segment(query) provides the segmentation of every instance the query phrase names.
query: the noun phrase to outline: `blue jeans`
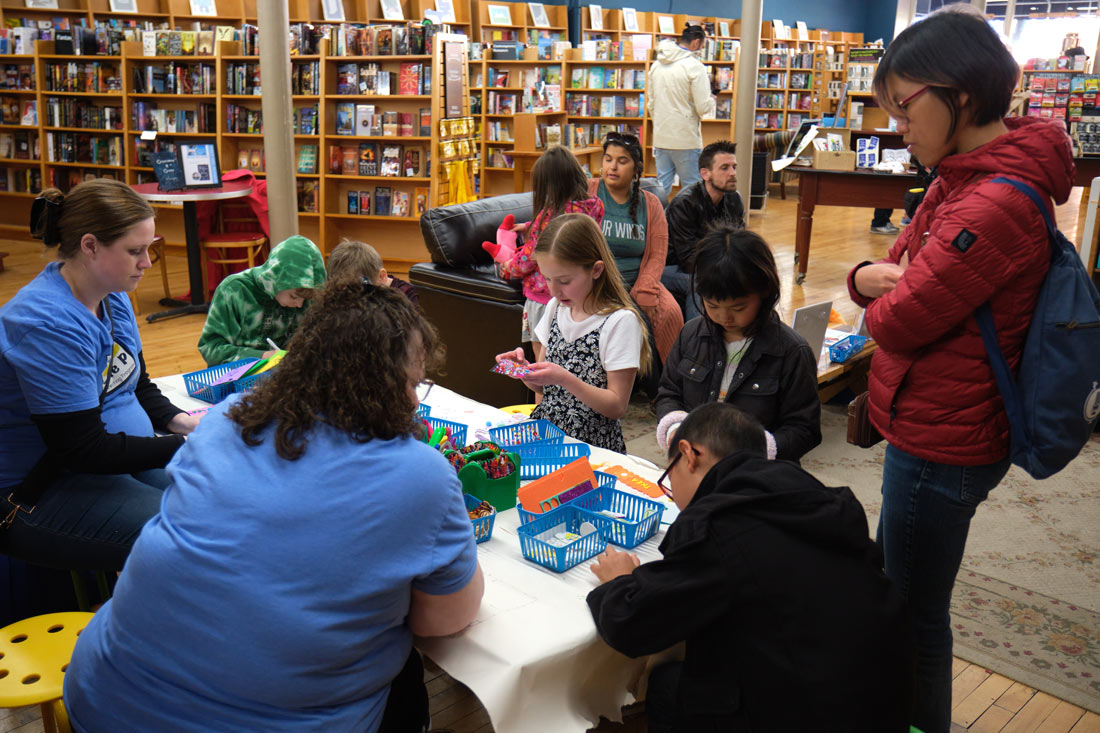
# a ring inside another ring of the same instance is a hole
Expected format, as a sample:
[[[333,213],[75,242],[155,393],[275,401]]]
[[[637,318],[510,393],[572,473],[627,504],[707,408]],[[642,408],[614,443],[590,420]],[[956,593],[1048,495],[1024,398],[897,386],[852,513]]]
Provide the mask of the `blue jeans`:
[[[914,623],[917,641],[916,685],[913,724],[926,733],[947,733],[950,729],[952,649],[949,608],[953,585],[961,563],[971,520],[978,506],[1005,475],[1010,464],[1009,459],[982,466],[955,466],[920,459],[888,444],[883,468],[882,505],[876,540],[883,550],[886,574],[894,582],[906,601]]]
[[[132,546],[146,522],[159,511],[164,490],[170,482],[165,469],[152,469],[131,475],[98,475],[64,472],[48,486],[31,512],[18,511],[12,526],[0,532],[0,548],[4,553],[35,564],[66,569],[121,570]],[[5,514],[11,509],[7,501],[0,501]]]
[[[697,301],[698,295],[692,291],[692,275],[681,270],[678,265],[669,265],[664,268],[661,278],[661,282],[670,292],[681,306],[683,312],[685,324],[693,318],[701,314]]]
[[[666,193],[670,195],[675,175],[679,176],[681,188],[701,180],[698,163],[701,152],[701,148],[689,149],[673,149],[653,148],[657,170],[658,181]]]

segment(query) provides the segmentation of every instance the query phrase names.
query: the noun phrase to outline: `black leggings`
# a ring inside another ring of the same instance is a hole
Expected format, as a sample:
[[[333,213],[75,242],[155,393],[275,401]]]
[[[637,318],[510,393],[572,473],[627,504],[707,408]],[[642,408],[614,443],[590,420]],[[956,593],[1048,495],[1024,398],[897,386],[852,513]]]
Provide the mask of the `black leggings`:
[[[413,647],[403,668],[391,683],[390,691],[378,733],[422,733],[427,730],[429,723],[429,711],[427,690],[423,680],[424,676],[424,669],[421,657],[417,650]]]

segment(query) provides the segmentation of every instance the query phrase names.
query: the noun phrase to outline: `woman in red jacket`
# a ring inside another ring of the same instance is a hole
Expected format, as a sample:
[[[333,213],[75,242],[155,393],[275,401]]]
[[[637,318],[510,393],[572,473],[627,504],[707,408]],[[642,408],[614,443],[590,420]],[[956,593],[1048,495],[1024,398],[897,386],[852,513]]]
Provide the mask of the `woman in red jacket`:
[[[1015,370],[1049,260],[1048,236],[1040,212],[1024,194],[992,179],[999,175],[1020,179],[1060,204],[1068,198],[1074,169],[1070,143],[1062,124],[1036,118],[1005,118],[1020,69],[985,19],[956,5],[909,27],[890,44],[873,80],[877,99],[895,118],[913,155],[939,174],[910,224],[881,263],[861,263],[850,272],[848,283],[853,301],[866,308],[866,322],[878,345],[870,375],[870,419],[888,441],[883,474],[883,502],[878,531],[888,573],[906,598],[918,629],[918,656],[915,725],[927,733],[949,730],[952,648],[949,602],[975,508],[1001,480],[1008,469],[1009,424],[973,313],[981,303],[990,302],[1001,348]]]

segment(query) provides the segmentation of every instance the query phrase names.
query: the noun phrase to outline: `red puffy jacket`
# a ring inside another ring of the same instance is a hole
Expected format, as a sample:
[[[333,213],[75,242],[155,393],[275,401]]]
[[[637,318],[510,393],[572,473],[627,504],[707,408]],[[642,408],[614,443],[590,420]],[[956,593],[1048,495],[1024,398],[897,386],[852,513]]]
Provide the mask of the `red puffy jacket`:
[[[1019,179],[1060,204],[1067,200],[1074,173],[1071,144],[1062,123],[1032,118],[1006,118],[1009,131],[975,150],[946,157],[937,168],[938,175],[906,230],[901,234],[884,261],[900,263],[907,254],[909,265],[893,291],[873,300],[864,297],[854,288],[854,268],[848,278],[852,300],[866,309],[866,325],[879,346],[872,360],[870,379],[870,419],[892,446],[926,460],[955,465],[984,465],[1005,458],[1009,445],[1008,421],[973,312],[983,302],[990,301],[1000,344],[1010,366],[1016,370],[1039,290],[1049,266],[1049,242],[1043,219],[1031,200],[1009,185],[991,183],[996,174]]]

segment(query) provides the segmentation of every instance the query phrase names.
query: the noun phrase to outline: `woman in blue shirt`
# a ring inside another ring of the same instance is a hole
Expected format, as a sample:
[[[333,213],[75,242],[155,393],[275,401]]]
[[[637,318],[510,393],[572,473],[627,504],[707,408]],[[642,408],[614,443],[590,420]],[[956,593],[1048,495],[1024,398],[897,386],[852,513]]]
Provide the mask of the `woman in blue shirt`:
[[[135,289],[150,264],[148,248],[155,235],[154,209],[128,186],[108,178],[78,184],[66,196],[56,189],[44,190],[32,206],[32,234],[58,250],[58,257],[0,309],[0,498],[0,551],[39,564],[68,568],[119,569],[143,524],[157,511],[167,479],[163,469],[198,421],[170,403],[148,378],[136,321],[126,293]],[[171,435],[156,437],[155,430]]]
[[[483,586],[472,529],[455,471],[439,452],[416,439],[416,387],[426,369],[441,361],[435,333],[405,296],[390,288],[355,282],[330,285],[308,311],[279,367],[253,390],[211,408],[200,429],[171,462],[162,511],[145,525],[112,596],[80,636],[65,681],[65,703],[75,730],[391,731],[421,730],[427,714],[427,697],[412,637],[454,634],[469,624],[479,609]]]

